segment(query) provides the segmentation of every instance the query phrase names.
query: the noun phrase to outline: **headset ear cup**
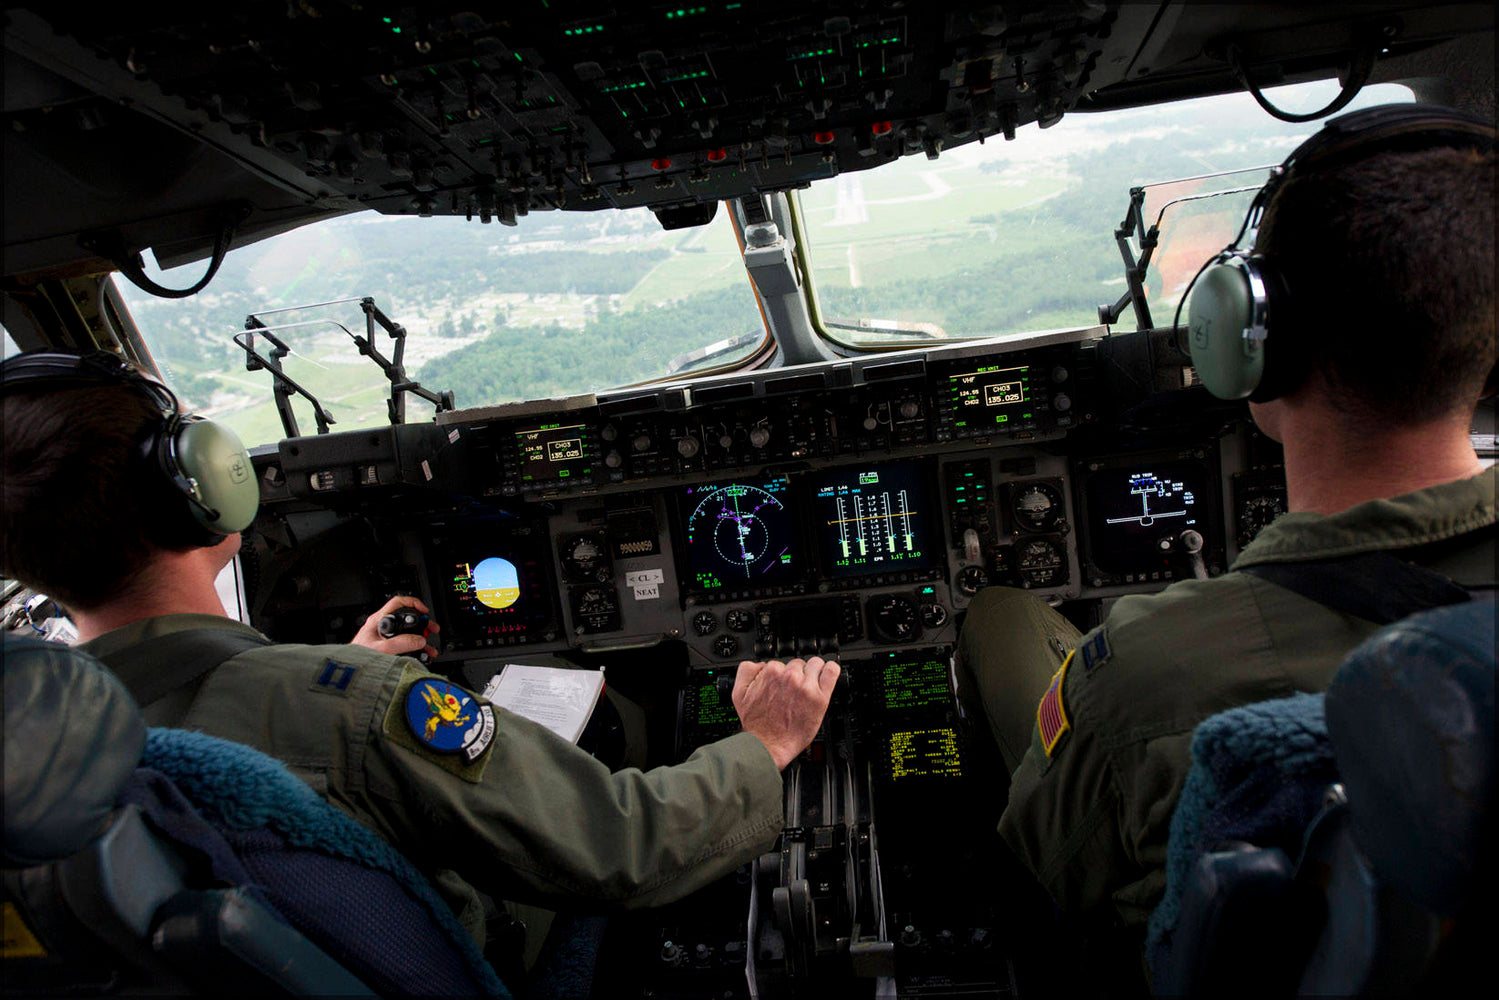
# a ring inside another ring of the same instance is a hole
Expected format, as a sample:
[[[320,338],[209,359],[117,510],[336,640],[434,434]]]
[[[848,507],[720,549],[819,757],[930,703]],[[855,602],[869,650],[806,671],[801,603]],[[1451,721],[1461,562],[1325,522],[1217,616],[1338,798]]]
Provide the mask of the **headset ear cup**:
[[[1247,398],[1259,385],[1264,372],[1265,353],[1263,340],[1245,336],[1246,332],[1260,326],[1261,305],[1257,305],[1250,272],[1241,256],[1230,254],[1205,269],[1194,287],[1188,309],[1188,349],[1199,378],[1212,395],[1225,399]]]
[[[229,535],[247,528],[253,521],[258,508],[259,493],[248,452],[236,434],[223,425],[210,420],[181,420],[170,443],[168,473],[189,501],[189,507],[196,522],[215,536]]]

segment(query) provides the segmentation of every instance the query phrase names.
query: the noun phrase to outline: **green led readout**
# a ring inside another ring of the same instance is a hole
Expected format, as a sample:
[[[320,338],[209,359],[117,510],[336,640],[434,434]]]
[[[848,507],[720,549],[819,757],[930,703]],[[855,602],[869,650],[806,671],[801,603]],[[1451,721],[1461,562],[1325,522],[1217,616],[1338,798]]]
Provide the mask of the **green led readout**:
[[[896,661],[885,664],[881,674],[881,684],[884,706],[888,712],[933,707],[945,708],[952,704],[947,664],[937,659],[914,661]]]
[[[888,747],[889,774],[893,780],[915,777],[961,777],[962,771],[957,736],[952,727],[891,732]]]
[[[669,20],[679,19],[699,14],[705,13],[708,8],[704,6],[680,8],[666,11],[666,18]],[[733,9],[732,6],[727,9]]]
[[[605,32],[605,26],[601,24],[596,24],[566,29],[563,32],[565,36],[576,37]]]
[[[962,428],[987,423],[1003,425],[1017,419],[1030,420],[1034,415],[1030,412],[1016,410],[1030,401],[1029,366],[1006,368],[1000,365],[991,365],[971,372],[950,377],[948,381],[948,401],[955,427]]]
[[[738,717],[730,700],[720,695],[715,682],[710,680],[697,686],[697,713],[696,724],[706,726],[735,723]]]

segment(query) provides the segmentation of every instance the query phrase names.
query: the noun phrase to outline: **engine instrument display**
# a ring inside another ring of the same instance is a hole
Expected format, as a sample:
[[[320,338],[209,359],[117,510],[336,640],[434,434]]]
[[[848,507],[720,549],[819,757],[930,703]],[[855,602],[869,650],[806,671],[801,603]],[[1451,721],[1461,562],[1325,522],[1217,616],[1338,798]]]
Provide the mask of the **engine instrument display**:
[[[592,443],[589,429],[584,425],[545,424],[535,428],[521,430],[514,435],[521,466],[520,479],[526,483],[555,482],[589,474],[592,470],[595,450]]]
[[[1003,430],[1032,418],[1031,405],[1032,394],[1030,381],[1031,371],[1029,366],[1006,367],[1001,363],[950,376],[947,381],[948,405],[954,427],[959,433],[976,429]]]
[[[478,648],[554,640],[559,632],[553,596],[554,591],[546,568],[548,539],[544,527],[527,521],[499,520],[461,522],[433,539],[435,589],[443,596],[443,639],[454,648]]]
[[[751,590],[792,580],[802,574],[793,521],[786,505],[789,484],[784,477],[751,483],[709,484],[687,488],[684,493],[684,516],[691,573],[690,588],[699,593],[744,589]]]
[[[1207,472],[1201,464],[1189,461],[1167,461],[1146,465],[1100,470],[1090,476],[1086,487],[1092,560],[1101,568],[1110,572],[1131,572],[1169,548],[1162,540],[1173,540],[1189,527],[1203,531],[1209,505],[1206,501]]]
[[[823,566],[829,576],[837,578],[928,567],[941,555],[940,520],[933,515],[918,463],[904,463],[861,469],[836,470],[814,477],[809,493],[815,500],[815,525]]]

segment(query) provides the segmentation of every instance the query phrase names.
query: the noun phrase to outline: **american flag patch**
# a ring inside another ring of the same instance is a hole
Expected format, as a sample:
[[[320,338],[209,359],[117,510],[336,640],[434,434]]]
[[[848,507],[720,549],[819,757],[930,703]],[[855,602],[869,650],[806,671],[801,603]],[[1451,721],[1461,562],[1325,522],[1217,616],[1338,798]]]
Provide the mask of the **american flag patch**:
[[[1068,654],[1062,665],[1054,675],[1047,690],[1041,699],[1037,711],[1037,726],[1044,752],[1050,757],[1064,733],[1070,729],[1070,724],[1065,711],[1062,692],[1067,670],[1075,655],[1075,650]]]

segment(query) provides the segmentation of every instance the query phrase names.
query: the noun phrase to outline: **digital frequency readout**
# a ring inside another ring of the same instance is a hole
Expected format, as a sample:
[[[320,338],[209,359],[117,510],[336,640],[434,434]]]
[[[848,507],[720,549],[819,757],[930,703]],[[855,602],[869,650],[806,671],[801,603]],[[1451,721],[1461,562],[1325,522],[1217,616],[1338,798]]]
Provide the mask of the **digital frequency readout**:
[[[918,777],[961,777],[962,771],[957,735],[953,728],[933,728],[929,729],[897,731],[890,733],[888,740],[889,775],[894,780]]]
[[[584,425],[558,425],[554,424],[517,432],[515,438],[521,462],[521,479],[527,482],[535,482],[567,479],[591,467],[593,451]]]
[[[863,470],[849,470],[829,474],[816,482],[817,529],[824,565],[831,576],[851,576],[866,573],[921,568],[931,564],[937,550],[927,544],[927,533],[935,528],[926,515],[925,490],[916,464],[902,464]]]
[[[882,668],[881,679],[884,707],[888,712],[933,707],[946,707],[952,704],[947,664],[937,659],[925,660],[887,663]]]
[[[950,412],[956,428],[1002,425],[1032,417],[1029,407],[1031,399],[1029,366],[1005,367],[996,365],[949,377],[948,383]]]

